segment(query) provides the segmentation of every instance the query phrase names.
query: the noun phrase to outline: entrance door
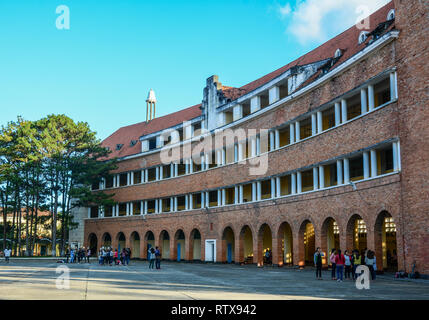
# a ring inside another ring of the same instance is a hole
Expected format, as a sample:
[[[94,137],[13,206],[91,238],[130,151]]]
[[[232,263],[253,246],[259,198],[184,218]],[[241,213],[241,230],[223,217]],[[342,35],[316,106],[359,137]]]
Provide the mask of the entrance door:
[[[232,262],[232,244],[230,243],[228,243],[227,248],[227,262],[230,263]]]
[[[216,240],[214,239],[210,240],[206,240],[205,245],[205,261],[210,262],[215,262],[216,260]]]
[[[181,258],[181,245],[179,242],[177,245],[177,261],[180,262]]]

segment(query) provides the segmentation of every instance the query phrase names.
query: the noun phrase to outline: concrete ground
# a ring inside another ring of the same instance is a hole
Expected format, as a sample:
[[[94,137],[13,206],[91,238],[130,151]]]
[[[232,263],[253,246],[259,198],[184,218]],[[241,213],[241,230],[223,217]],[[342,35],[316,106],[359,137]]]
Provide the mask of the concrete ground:
[[[90,264],[68,264],[70,272],[70,288],[61,290],[56,288],[57,278],[63,272],[56,274],[56,268],[65,264],[58,264],[51,260],[19,260],[15,259],[8,264],[0,260],[0,299],[68,299],[79,300],[110,299],[115,300],[124,299],[128,300],[137,299],[166,300],[174,299],[181,300],[219,300],[308,299],[425,299],[429,299],[429,281],[402,281],[393,279],[393,274],[379,276],[375,282],[371,282],[370,290],[357,290],[354,281],[339,282],[330,280],[330,272],[323,271],[324,281],[316,281],[313,269],[298,270],[286,267],[282,268],[212,264],[199,264],[163,262],[161,270],[149,270],[147,262],[133,260],[129,266],[100,266],[94,261]]]

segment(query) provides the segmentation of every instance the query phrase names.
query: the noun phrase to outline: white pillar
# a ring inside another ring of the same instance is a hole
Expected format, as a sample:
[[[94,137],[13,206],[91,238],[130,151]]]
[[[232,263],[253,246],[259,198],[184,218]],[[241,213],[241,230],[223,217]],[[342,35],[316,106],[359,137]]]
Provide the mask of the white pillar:
[[[397,99],[398,95],[397,94],[397,74],[396,72],[392,72],[391,74],[390,72],[390,95],[391,101]]]
[[[241,119],[243,116],[243,109],[242,105],[237,105],[233,107],[233,121],[235,121]]]
[[[271,198],[276,198],[276,178],[271,178]]]
[[[185,210],[189,210],[189,198],[188,200],[189,196],[187,195],[185,195]]]
[[[211,159],[211,157],[208,157],[212,155],[209,155],[207,152],[205,155],[205,160],[206,158],[205,163],[205,170],[208,170],[209,168],[210,163]]]
[[[239,203],[243,203],[244,194],[243,189],[243,185],[240,185],[239,188]]]
[[[350,181],[350,177],[349,164],[349,160],[350,159],[346,158],[343,160],[344,168],[344,184],[348,184]]]
[[[205,169],[205,157],[204,153],[201,157],[201,171],[204,171]]]
[[[193,173],[193,160],[191,157],[189,160],[189,172],[190,174]]]
[[[129,216],[130,214],[130,207],[131,203],[126,203],[126,216]]]
[[[323,120],[322,113],[323,112],[319,111],[317,113],[317,133],[321,133],[323,130]]]
[[[251,140],[251,157],[255,157],[256,155],[256,137],[252,137],[250,138]]]
[[[371,150],[370,152],[371,170],[371,177],[376,177],[377,175],[377,155],[376,150]]]
[[[279,130],[275,130],[275,149],[279,149],[280,147],[280,135]]]
[[[290,144],[293,144],[295,141],[295,127],[293,123],[291,123],[290,126]]]
[[[270,143],[270,151],[275,150],[275,133],[274,131],[270,131],[269,133]]]
[[[156,167],[156,180],[160,180],[160,176],[162,176],[162,171],[160,175],[160,167]]]
[[[227,190],[223,189],[221,191],[221,200],[222,206],[225,206],[226,204],[226,191]],[[219,196],[219,193],[218,194]]]
[[[239,202],[240,195],[239,192],[239,188],[240,187],[236,186],[234,188],[234,204],[238,204]]]
[[[252,201],[256,201],[257,199],[257,187],[256,182],[253,182],[252,185]]]
[[[365,88],[361,89],[361,113],[364,114],[367,112],[367,107],[368,109],[367,102],[367,92]]]
[[[319,177],[318,173],[319,169],[316,167],[314,167],[313,170],[313,189],[315,190],[319,189]]]
[[[238,142],[238,161],[242,161],[244,158],[243,148],[243,144],[242,142]]]
[[[398,171],[399,168],[398,163],[398,144],[399,143],[395,142],[392,144],[393,160],[393,169],[394,171]]]
[[[159,213],[159,202],[157,198],[155,201],[155,213]]]
[[[226,161],[226,153],[224,147],[221,151],[222,155],[222,160],[221,164],[224,165],[225,165]]]
[[[341,102],[341,109],[342,123],[345,123],[347,120],[347,103],[345,99],[342,99]]]
[[[374,86],[373,85],[369,85],[368,88],[368,107],[369,111],[370,111],[374,110],[375,106],[374,90]]]
[[[301,172],[298,171],[296,176],[297,182],[297,193],[302,193],[302,176]]]
[[[280,177],[276,177],[276,197],[280,197],[281,195],[281,181]]]
[[[210,200],[209,196],[209,192],[206,192],[205,197],[206,207],[209,207]]]
[[[189,194],[188,199],[189,197],[188,204],[188,210],[193,210],[193,194]]]
[[[141,212],[144,212],[145,216],[148,212],[148,206],[147,201],[144,201],[144,211]]]
[[[148,182],[148,169],[145,169],[144,172],[144,181],[145,183]]]
[[[202,208],[206,207],[205,202],[205,193],[203,192],[201,192],[201,208]]]
[[[261,199],[261,183],[259,180],[256,184],[257,188],[257,201],[260,201]]]
[[[313,136],[317,134],[317,114],[315,113],[314,112],[311,116],[312,133],[312,137]]]
[[[339,185],[343,184],[343,175],[342,162],[341,160],[337,160],[336,164],[337,166],[337,184]]]
[[[324,172],[324,168],[323,166],[319,166],[319,188],[322,189],[325,187],[325,181]]]
[[[338,103],[335,103],[334,112],[335,110],[335,126],[336,126],[340,125],[341,121],[340,112],[341,106],[340,108],[340,103],[336,102]]]
[[[170,163],[170,177],[175,177],[175,163]]]
[[[363,155],[363,163],[364,179],[368,179],[370,174],[369,169],[369,156],[368,152],[364,152]]]
[[[221,157],[222,155],[221,150],[216,150],[216,156],[217,166],[220,166],[222,161],[221,162]]]
[[[291,190],[292,188],[291,192],[292,194],[296,194],[297,193],[296,182],[296,173],[292,173],[291,176]]]
[[[91,218],[91,208],[88,208],[88,219]]]
[[[256,136],[256,155],[260,155],[261,151],[260,144],[260,136],[258,136],[260,135]]]
[[[300,141],[300,122],[298,121],[296,122],[295,123],[295,141],[298,142]]]
[[[175,212],[177,211],[178,205],[178,199],[179,198],[175,197],[173,199],[173,205],[170,211]]]

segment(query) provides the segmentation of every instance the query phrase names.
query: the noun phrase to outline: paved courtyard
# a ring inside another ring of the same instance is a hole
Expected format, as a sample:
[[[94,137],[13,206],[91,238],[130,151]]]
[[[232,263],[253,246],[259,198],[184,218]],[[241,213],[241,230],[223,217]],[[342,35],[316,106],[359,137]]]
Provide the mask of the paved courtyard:
[[[9,265],[0,260],[0,299],[72,299],[83,300],[106,299],[140,299],[163,300],[175,299],[182,300],[219,299],[223,300],[240,299],[353,299],[429,299],[429,280],[412,281],[394,280],[392,273],[378,277],[369,290],[357,290],[353,281],[340,282],[329,280],[330,272],[323,271],[324,281],[315,281],[312,267],[301,271],[290,268],[282,268],[210,264],[169,263],[163,262],[161,270],[149,270],[147,262],[133,260],[129,266],[100,266],[96,263],[67,265],[70,269],[70,289],[60,290],[56,288],[57,277],[56,268],[63,265],[50,260],[35,260],[12,260]]]

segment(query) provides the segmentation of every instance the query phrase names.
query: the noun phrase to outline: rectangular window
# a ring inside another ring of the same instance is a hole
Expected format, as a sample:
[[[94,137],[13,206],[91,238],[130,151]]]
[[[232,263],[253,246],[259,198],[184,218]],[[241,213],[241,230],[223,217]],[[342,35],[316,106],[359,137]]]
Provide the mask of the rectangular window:
[[[334,164],[330,164],[323,167],[324,171],[324,185],[325,187],[329,187],[337,185],[337,168],[336,163],[332,163]]]
[[[280,192],[281,196],[290,195],[291,193],[291,175],[286,175],[288,176],[284,176],[280,177]]]
[[[155,181],[156,179],[156,167],[153,167],[148,169],[148,182]]]
[[[214,207],[218,206],[218,192],[219,191],[216,190],[208,192],[209,200],[209,207]]]
[[[390,147],[379,150],[377,150],[377,171],[378,175],[386,174],[389,173],[393,172],[393,150],[391,145]]]
[[[181,176],[186,174],[186,164],[182,162],[180,163],[178,163],[178,176]]]
[[[104,217],[112,217],[113,215],[113,206],[104,206]]]
[[[290,126],[287,126],[287,127],[279,129],[279,146],[282,147],[290,144]]]
[[[390,79],[388,78],[374,85],[374,90],[375,108],[384,104],[390,101],[391,100],[390,93]]]
[[[156,138],[151,138],[153,139],[149,139],[149,150],[153,150],[156,149]]]
[[[133,184],[138,184],[142,183],[142,174],[141,170],[137,171],[134,171],[133,174]]]
[[[192,194],[192,207],[193,209],[197,209],[202,208],[201,201],[201,193],[196,193]]]
[[[148,214],[152,214],[155,213],[156,204],[156,200],[148,200],[147,203],[147,212]]]
[[[252,184],[245,184],[247,185],[243,185],[243,203],[250,202],[252,201]]]
[[[119,205],[119,209],[118,216],[126,216],[127,206],[127,204],[125,203],[120,203]]]
[[[250,113],[251,108],[250,110],[250,105],[249,103],[247,104],[242,104],[242,107],[243,117],[245,117],[249,115],[250,115],[251,111]]]
[[[162,166],[162,173],[163,171],[162,179],[167,179],[171,177],[171,165],[170,164]]]
[[[269,104],[269,100],[268,93],[265,95],[261,95],[260,97],[261,109],[262,109],[268,106]]]
[[[139,201],[135,202],[133,202],[133,213],[131,214],[136,215],[140,215],[141,213],[141,202]]]
[[[113,184],[114,178],[113,176],[108,176],[106,179],[106,188],[113,188]]]
[[[332,107],[322,111],[322,131],[327,130],[335,126],[335,109],[336,108]]]
[[[233,187],[231,188],[226,188],[225,191],[225,204],[227,205],[234,204],[235,202],[235,188]]]
[[[195,123],[193,126],[194,136],[199,136],[201,133],[201,122],[197,122],[199,123]]]
[[[225,125],[229,124],[233,122],[233,112],[228,111],[226,112],[225,113]]]
[[[171,210],[171,198],[164,198],[166,199],[162,199],[162,212],[170,212]]]
[[[346,100],[347,102],[347,120],[350,120],[359,116],[360,114],[361,116],[361,98],[360,93]]]
[[[186,197],[184,196],[180,196],[178,197],[177,198],[177,211],[182,211],[186,210]]]
[[[364,178],[363,175],[363,170],[364,172],[363,165],[363,155],[361,155],[359,156],[349,160],[350,178],[351,182],[352,181],[362,180]]]
[[[313,176],[313,170],[311,169],[309,170],[304,171],[301,173],[302,183],[302,192],[310,191],[314,189]]]
[[[213,168],[217,166],[216,161],[216,152],[214,152],[216,151],[212,152],[208,154],[208,158],[211,163],[209,163],[209,168]]]
[[[236,162],[235,161],[235,149],[234,145],[230,146],[227,146],[226,149],[226,162],[227,164]]]
[[[123,186],[127,186],[128,182],[128,175],[127,173],[123,173],[119,175],[119,182],[121,187]]]
[[[261,181],[261,199],[270,199],[272,195],[271,192],[271,180],[263,180],[265,181]]]
[[[90,218],[98,218],[98,210],[99,210],[98,206],[92,206],[90,209]]]
[[[311,136],[312,135],[311,118],[308,118],[301,121],[300,122],[300,140],[304,139]]]

